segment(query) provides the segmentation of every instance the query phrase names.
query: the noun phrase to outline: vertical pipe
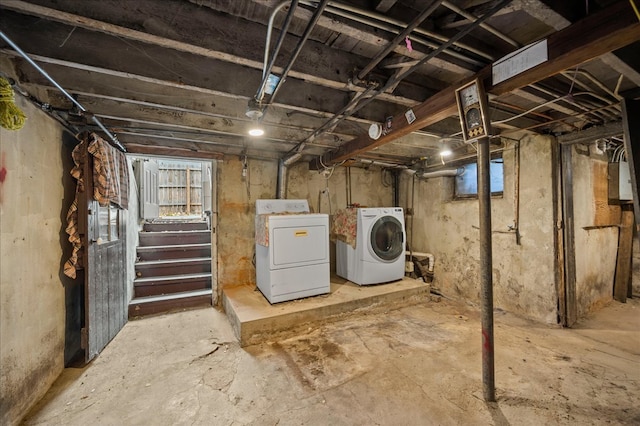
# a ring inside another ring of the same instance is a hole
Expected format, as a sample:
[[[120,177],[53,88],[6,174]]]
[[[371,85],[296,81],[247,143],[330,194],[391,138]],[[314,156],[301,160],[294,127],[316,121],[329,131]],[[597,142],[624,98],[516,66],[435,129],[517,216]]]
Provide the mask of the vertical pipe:
[[[277,183],[276,192],[276,199],[284,199],[286,195],[286,175],[287,167],[283,159],[280,159],[278,163]]]
[[[492,245],[491,220],[490,162],[489,139],[485,137],[478,141],[478,189],[479,211],[480,245],[480,275],[482,314],[482,360],[483,392],[485,400],[491,402],[495,401],[494,352],[493,329],[493,294],[492,271]]]
[[[399,207],[400,205],[399,183],[399,174],[400,174],[399,170],[393,170],[391,171],[393,178],[394,207]]]
[[[520,140],[515,143],[514,157],[515,161],[514,170],[515,177],[514,188],[514,228],[516,239],[516,244],[521,246],[521,237],[519,228],[520,210],[520,163],[521,165],[520,156]]]
[[[346,185],[346,195],[347,207],[351,207],[352,205],[351,192],[351,169],[348,165],[346,168],[346,177],[345,181]]]

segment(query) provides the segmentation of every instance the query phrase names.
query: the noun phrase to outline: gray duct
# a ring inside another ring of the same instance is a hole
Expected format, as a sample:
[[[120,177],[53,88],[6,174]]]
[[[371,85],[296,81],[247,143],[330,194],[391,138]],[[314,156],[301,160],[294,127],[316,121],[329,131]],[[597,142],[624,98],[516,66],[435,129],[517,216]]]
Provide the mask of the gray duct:
[[[297,153],[290,156],[285,159],[280,159],[278,163],[277,185],[276,190],[276,199],[282,199],[286,198],[287,172],[288,166],[292,164],[302,157],[302,153]]]
[[[284,160],[280,159],[278,162],[277,180],[276,195],[276,199],[284,199],[286,195],[286,185],[287,171],[287,167]]]
[[[411,175],[415,175],[417,177],[422,179],[426,179],[438,177],[445,177],[447,176],[452,177],[459,176],[463,175],[465,171],[465,167],[460,167],[455,169],[447,169],[430,172],[420,172],[415,170],[409,169],[405,170],[405,172]]]

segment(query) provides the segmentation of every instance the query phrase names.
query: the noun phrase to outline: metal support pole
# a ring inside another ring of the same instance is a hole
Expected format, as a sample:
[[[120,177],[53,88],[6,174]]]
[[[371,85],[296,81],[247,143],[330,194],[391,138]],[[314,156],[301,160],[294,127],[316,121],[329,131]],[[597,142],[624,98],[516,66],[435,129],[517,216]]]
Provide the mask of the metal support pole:
[[[278,163],[277,176],[276,199],[285,199],[286,197],[287,172],[287,167],[284,160],[280,159]]]
[[[496,400],[495,395],[493,321],[493,295],[492,270],[491,198],[490,179],[490,161],[489,138],[484,137],[478,141],[478,189],[480,241],[480,275],[482,314],[481,322],[482,328],[482,360],[483,392],[485,401],[492,402]]]

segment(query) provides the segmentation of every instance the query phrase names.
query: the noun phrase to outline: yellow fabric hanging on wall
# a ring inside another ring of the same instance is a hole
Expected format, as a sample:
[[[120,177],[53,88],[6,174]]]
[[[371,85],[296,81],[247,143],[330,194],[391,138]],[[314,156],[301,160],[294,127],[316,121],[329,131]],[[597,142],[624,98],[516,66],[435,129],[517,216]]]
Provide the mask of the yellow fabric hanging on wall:
[[[26,119],[25,115],[15,104],[14,92],[9,82],[0,76],[0,126],[1,126],[10,130],[18,130],[23,127]]]

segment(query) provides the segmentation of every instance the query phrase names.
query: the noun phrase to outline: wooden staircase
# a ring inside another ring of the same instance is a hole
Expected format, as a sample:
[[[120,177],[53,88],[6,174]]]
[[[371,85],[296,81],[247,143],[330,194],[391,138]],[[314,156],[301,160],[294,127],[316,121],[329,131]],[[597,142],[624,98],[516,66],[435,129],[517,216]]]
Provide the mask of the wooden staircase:
[[[137,249],[137,260],[135,265],[136,275],[134,282],[134,297],[129,306],[129,318],[133,318],[187,308],[212,305],[211,242],[211,233],[205,221],[156,220],[145,224],[139,235],[139,245]]]

